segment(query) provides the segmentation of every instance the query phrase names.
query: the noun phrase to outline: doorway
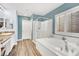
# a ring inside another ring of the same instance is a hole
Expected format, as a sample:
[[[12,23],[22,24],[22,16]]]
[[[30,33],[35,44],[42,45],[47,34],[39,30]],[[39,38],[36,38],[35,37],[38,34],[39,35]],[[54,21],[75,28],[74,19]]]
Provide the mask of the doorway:
[[[31,39],[31,33],[32,25],[32,21],[28,20],[22,20],[22,39]]]

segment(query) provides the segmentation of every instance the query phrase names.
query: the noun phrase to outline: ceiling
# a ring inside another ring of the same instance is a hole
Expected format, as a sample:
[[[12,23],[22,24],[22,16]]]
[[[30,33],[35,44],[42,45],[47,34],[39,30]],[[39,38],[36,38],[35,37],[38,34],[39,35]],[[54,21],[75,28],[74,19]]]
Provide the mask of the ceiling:
[[[17,10],[18,15],[29,16],[31,16],[33,14],[40,15],[44,15],[51,11],[52,10],[53,10],[63,4],[64,3],[6,3],[9,5],[13,7]]]

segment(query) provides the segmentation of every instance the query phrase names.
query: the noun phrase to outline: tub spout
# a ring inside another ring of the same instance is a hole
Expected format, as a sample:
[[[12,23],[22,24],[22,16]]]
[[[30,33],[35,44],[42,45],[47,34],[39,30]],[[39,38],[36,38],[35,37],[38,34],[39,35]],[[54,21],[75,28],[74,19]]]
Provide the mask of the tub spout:
[[[64,46],[66,52],[69,52],[68,45],[67,41],[65,37],[63,37],[62,40],[63,40],[65,44],[65,48]]]

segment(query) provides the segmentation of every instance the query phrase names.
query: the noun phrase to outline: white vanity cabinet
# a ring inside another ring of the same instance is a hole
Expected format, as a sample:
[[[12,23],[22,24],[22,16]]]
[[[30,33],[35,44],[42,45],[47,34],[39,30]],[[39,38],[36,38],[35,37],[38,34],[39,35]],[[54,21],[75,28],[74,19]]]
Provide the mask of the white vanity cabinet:
[[[8,55],[8,54],[10,51],[11,45],[10,44],[11,40],[9,38],[7,41],[2,44],[0,44],[1,45],[0,50],[0,54],[1,56]]]
[[[12,19],[10,19],[10,15],[9,14],[7,14],[7,9],[1,5],[0,5],[0,57],[1,55],[8,55],[10,53],[12,46],[11,47],[12,43],[11,42],[13,40],[13,36],[14,36],[14,29],[13,29],[13,23],[12,23],[13,22]],[[10,21],[11,20],[11,21]]]
[[[14,31],[9,31],[5,32],[0,32],[0,55],[4,56],[2,55],[8,55],[10,52],[12,48],[12,41],[11,43],[12,39],[13,41]]]
[[[5,46],[5,50],[6,48],[5,53],[4,55],[8,55],[10,53],[11,49],[11,41],[12,37],[11,36]]]

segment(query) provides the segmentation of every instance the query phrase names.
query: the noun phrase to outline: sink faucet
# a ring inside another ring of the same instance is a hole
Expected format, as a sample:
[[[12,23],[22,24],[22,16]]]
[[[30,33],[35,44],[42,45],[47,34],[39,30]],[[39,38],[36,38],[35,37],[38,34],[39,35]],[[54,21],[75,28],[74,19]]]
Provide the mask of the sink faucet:
[[[62,40],[64,41],[65,45],[65,51],[68,52],[69,52],[68,45],[68,44],[65,37],[63,37]]]

